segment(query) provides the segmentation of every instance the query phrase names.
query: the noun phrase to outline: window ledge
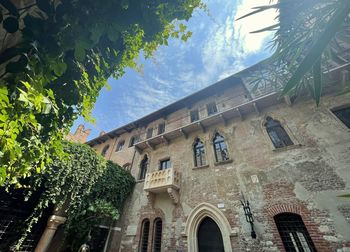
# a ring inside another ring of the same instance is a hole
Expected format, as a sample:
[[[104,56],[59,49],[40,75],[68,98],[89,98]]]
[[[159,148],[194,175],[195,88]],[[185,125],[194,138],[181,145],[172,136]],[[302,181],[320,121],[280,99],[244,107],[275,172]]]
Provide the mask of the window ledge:
[[[294,144],[292,145],[291,145],[279,148],[274,148],[273,151],[276,152],[281,152],[289,150],[298,148],[302,146],[301,144]]]
[[[209,167],[209,164],[206,165],[194,167],[191,169],[196,170],[207,168]]]
[[[146,180],[144,179],[140,179],[142,180],[136,180],[136,183],[142,183]]]
[[[233,161],[232,159],[228,159],[228,160],[221,161],[219,162],[215,162],[214,165],[216,166],[225,164],[230,163],[234,162]]]

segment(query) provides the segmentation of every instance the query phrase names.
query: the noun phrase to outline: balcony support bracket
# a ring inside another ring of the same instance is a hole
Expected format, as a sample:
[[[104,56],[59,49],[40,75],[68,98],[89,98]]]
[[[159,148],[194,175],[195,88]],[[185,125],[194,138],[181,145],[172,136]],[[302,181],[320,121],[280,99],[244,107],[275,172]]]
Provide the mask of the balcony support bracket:
[[[198,125],[201,129],[204,134],[206,132],[206,128],[204,126],[201,122],[198,122]]]
[[[146,143],[148,147],[152,149],[153,150],[155,150],[155,146],[148,141]]]
[[[180,131],[185,138],[186,140],[188,137],[187,131],[186,133],[183,129],[182,129],[180,129]]]
[[[238,108],[236,108],[236,110],[238,113],[240,120],[243,121],[244,119],[243,115],[240,109]]]
[[[255,111],[257,114],[258,115],[260,115],[260,110],[257,103],[255,101],[253,104]]]
[[[161,136],[162,140],[167,144],[165,145],[169,145],[170,144],[170,140],[165,136]]]
[[[178,204],[180,196],[178,191],[172,188],[168,188],[167,191],[170,197],[175,205]]]

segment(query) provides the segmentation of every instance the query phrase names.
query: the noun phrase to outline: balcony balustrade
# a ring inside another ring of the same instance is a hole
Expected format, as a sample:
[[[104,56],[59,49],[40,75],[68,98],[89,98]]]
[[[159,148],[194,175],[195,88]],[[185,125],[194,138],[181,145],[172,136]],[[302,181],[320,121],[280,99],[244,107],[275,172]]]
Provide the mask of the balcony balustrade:
[[[179,172],[173,168],[168,168],[170,169],[161,170],[149,173],[146,174],[144,185],[144,190],[148,193],[148,197],[151,202],[152,203],[156,194],[164,192],[168,193],[173,202],[177,205],[179,198],[179,193],[181,176]]]

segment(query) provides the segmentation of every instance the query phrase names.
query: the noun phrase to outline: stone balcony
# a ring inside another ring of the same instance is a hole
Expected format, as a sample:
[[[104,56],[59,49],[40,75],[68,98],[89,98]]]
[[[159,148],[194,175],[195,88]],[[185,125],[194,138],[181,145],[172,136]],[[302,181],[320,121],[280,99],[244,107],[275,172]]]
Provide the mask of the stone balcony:
[[[168,193],[170,197],[176,205],[178,203],[179,197],[180,184],[181,176],[177,170],[173,168],[168,168],[170,169],[161,170],[149,173],[147,173],[144,184],[144,189],[147,193],[150,203],[153,203],[155,195],[161,193]]]

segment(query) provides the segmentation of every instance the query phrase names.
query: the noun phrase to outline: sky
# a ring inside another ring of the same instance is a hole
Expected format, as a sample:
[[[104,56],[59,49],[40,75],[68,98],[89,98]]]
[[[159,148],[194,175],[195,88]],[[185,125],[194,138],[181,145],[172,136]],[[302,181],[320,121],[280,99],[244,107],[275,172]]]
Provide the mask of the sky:
[[[192,17],[187,24],[188,28],[192,33],[192,37],[185,42],[178,39],[170,39],[168,46],[161,46],[154,54],[153,59],[144,60],[140,57],[139,62],[144,65],[142,72],[138,72],[132,69],[127,69],[125,75],[117,80],[110,77],[108,81],[112,90],[102,89],[92,112],[96,124],[87,123],[81,117],[76,120],[71,130],[73,133],[79,124],[84,124],[85,128],[92,129],[89,140],[98,136],[101,131],[107,132],[131,122],[212,84],[250,66],[271,55],[269,43],[273,34],[268,32],[253,34],[249,32],[272,25],[277,14],[273,11],[267,11],[238,21],[234,20],[251,11],[252,7],[270,4],[270,0],[203,0],[209,11],[209,15],[202,10],[195,10]]]

